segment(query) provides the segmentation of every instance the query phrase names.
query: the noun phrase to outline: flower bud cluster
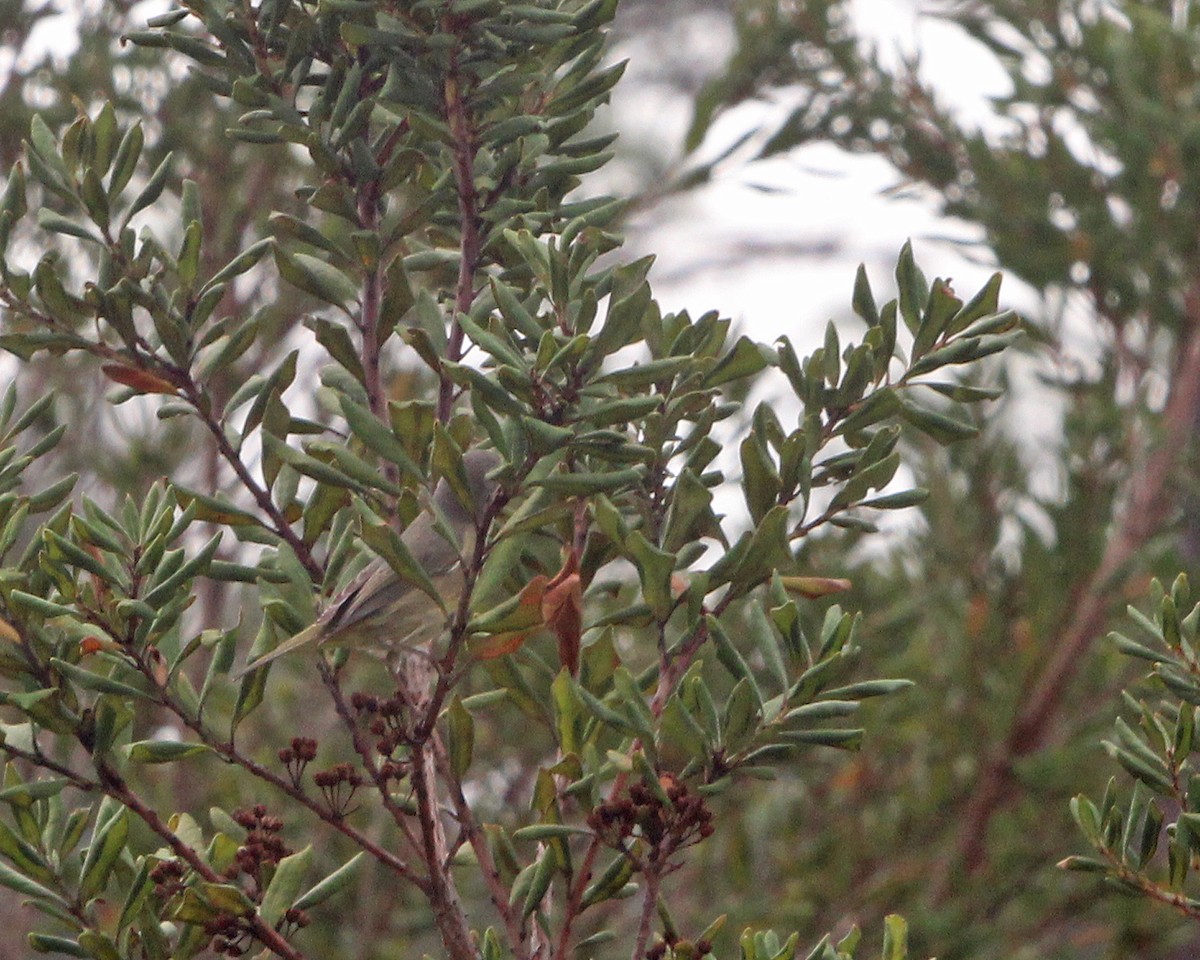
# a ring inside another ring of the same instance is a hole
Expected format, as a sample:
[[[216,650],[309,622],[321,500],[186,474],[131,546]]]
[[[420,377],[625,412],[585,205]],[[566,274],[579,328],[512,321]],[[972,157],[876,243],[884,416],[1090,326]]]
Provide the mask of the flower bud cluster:
[[[291,745],[280,750],[278,754],[279,759],[286,767],[293,786],[300,790],[302,776],[307,765],[315,759],[319,743],[313,738],[296,737],[291,740]]]
[[[224,913],[204,923],[205,932],[213,938],[209,947],[215,954],[233,957],[242,956],[249,952],[252,942],[242,922],[232,914]]]
[[[314,783],[320,788],[331,813],[339,819],[344,817],[351,811],[350,802],[357,790],[364,782],[362,774],[351,764],[346,762],[318,772],[313,775]]]
[[[279,835],[283,826],[282,818],[268,814],[265,805],[258,804],[251,808],[236,810],[233,814],[234,821],[247,830],[246,838],[238,849],[233,862],[224,871],[227,878],[232,880],[243,874],[254,881],[255,891],[250,892],[252,896],[261,895],[263,888],[263,868],[275,865],[292,852],[284,843]]]
[[[383,757],[392,757],[398,749],[408,743],[408,733],[406,724],[407,708],[405,701],[400,696],[393,696],[385,699],[361,693],[354,693],[351,698],[351,704],[365,722],[370,733],[377,738],[376,749]]]
[[[639,837],[661,854],[669,854],[683,847],[697,843],[713,833],[712,814],[701,797],[690,793],[684,783],[669,774],[660,779],[661,793],[640,782],[632,784],[625,795],[600,804],[587,817],[588,826],[609,846],[628,852],[628,839]]]
[[[183,879],[188,869],[182,860],[170,859],[158,863],[150,872],[149,877],[154,886],[154,893],[163,900],[167,900],[183,891],[184,887]]]

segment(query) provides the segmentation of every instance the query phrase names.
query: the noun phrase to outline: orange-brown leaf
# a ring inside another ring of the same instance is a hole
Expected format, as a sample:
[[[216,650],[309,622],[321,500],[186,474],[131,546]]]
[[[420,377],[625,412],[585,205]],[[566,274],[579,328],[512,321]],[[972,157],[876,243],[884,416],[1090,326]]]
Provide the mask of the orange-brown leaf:
[[[79,646],[81,655],[87,655],[103,651],[115,651],[120,649],[118,645],[113,641],[96,635],[90,635],[81,639]]]
[[[473,656],[481,660],[495,659],[514,652],[525,642],[528,632],[519,630],[473,639],[469,642],[469,647]]]
[[[582,587],[579,569],[578,553],[572,548],[564,561],[563,567],[547,585],[541,605],[543,619],[546,625],[557,637],[561,662],[574,677],[578,674],[582,629]]]
[[[118,364],[103,364],[101,370],[107,377],[117,383],[131,388],[140,393],[153,393],[171,395],[176,395],[178,391],[172,383],[145,370]]]

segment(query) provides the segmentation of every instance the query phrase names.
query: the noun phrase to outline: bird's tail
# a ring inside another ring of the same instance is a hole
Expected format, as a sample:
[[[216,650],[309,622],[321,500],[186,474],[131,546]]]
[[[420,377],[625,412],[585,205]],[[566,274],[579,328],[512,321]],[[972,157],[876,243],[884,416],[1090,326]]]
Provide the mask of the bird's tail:
[[[317,622],[282,642],[279,646],[255,659],[248,662],[230,675],[230,680],[238,680],[246,674],[263,666],[286,654],[305,646],[319,642],[325,629],[325,624]]]

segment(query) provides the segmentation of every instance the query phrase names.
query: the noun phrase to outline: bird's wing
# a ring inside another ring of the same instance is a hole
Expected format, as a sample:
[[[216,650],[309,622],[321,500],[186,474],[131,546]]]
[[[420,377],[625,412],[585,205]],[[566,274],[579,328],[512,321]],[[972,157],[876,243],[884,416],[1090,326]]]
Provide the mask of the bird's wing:
[[[237,680],[251,671],[259,668],[281,656],[319,640],[325,629],[325,624],[317,622],[284,641],[274,649],[247,663],[229,675],[231,680]]]

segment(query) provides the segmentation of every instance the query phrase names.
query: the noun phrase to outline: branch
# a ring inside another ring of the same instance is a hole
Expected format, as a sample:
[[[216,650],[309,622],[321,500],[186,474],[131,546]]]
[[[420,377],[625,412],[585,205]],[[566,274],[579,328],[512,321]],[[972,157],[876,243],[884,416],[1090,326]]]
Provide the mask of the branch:
[[[998,745],[985,765],[977,788],[969,799],[962,814],[957,858],[947,858],[933,887],[936,902],[950,894],[950,867],[956,859],[970,872],[982,865],[988,822],[1010,796],[1014,761],[1044,746],[1048,732],[1062,708],[1065,691],[1089,647],[1102,635],[1113,604],[1123,595],[1122,586],[1130,564],[1151,537],[1161,530],[1173,503],[1168,488],[1189,441],[1200,400],[1200,336],[1192,332],[1181,346],[1172,376],[1170,393],[1162,417],[1162,437],[1141,464],[1134,464],[1128,503],[1097,567],[1085,583],[1065,630],[1030,687],[1028,698],[1018,712],[1004,741]],[[1200,289],[1189,300],[1189,316],[1200,316]]]
[[[603,845],[599,836],[593,836],[585,852],[573,882],[569,888],[561,927],[552,960],[567,960],[570,950],[570,942],[574,921],[581,912],[583,898],[593,874],[596,860]],[[629,774],[619,771],[611,786],[607,796],[608,801],[615,799],[625,788]]]
[[[652,920],[657,905],[662,876],[662,863],[659,858],[660,851],[655,849],[647,861],[643,873],[645,880],[645,887],[636,940],[631,956],[631,960],[644,960],[651,932]]]
[[[240,481],[270,520],[270,529],[290,546],[314,582],[321,583],[324,577],[323,569],[308,547],[295,532],[271,497],[270,492],[255,480],[225,435],[220,423],[213,414],[200,389],[191,379],[190,375],[186,375],[181,387],[183,393],[211,434],[222,457],[232,468]]]
[[[252,759],[241,754],[232,743],[217,741],[199,721],[187,715],[178,703],[164,695],[159,701],[219,756],[227,762],[233,763],[280,791],[318,817],[329,826],[341,833],[381,864],[425,892],[427,882],[416,873],[406,861],[382,847],[370,838],[347,823],[344,818],[335,816],[326,806],[316,801],[301,789]]]
[[[89,792],[99,788],[100,784],[86,778],[64,765],[52,760],[41,753],[40,748],[30,752],[6,743],[0,744],[0,751],[11,757],[29,762],[33,765],[57,774],[69,780],[72,786],[84,792]]]
[[[457,319],[458,314],[468,314],[475,297],[474,276],[479,264],[481,246],[478,196],[475,188],[473,168],[475,149],[475,137],[462,95],[462,78],[458,70],[457,51],[452,56],[450,68],[444,84],[444,100],[446,115],[452,138],[453,164],[458,197],[460,237],[460,259],[454,306],[455,312],[448,339],[447,358],[454,363],[463,356],[464,333]],[[446,374],[442,373],[440,382],[437,414],[439,421],[445,422],[449,419],[454,397],[454,384]]]
[[[481,829],[463,792],[461,784],[452,774],[444,746],[436,731],[431,739],[438,770],[443,781],[449,785],[454,814],[462,833],[474,852],[491,900],[506,928],[510,948],[516,960],[529,960],[530,955],[519,917],[510,906],[508,893],[500,879],[500,873]]]
[[[430,891],[428,895],[435,921],[450,960],[476,960],[477,954],[451,872],[446,838],[438,806],[436,770],[432,746],[429,742],[412,744],[411,753],[411,774],[418,811],[424,857],[429,874]]]

